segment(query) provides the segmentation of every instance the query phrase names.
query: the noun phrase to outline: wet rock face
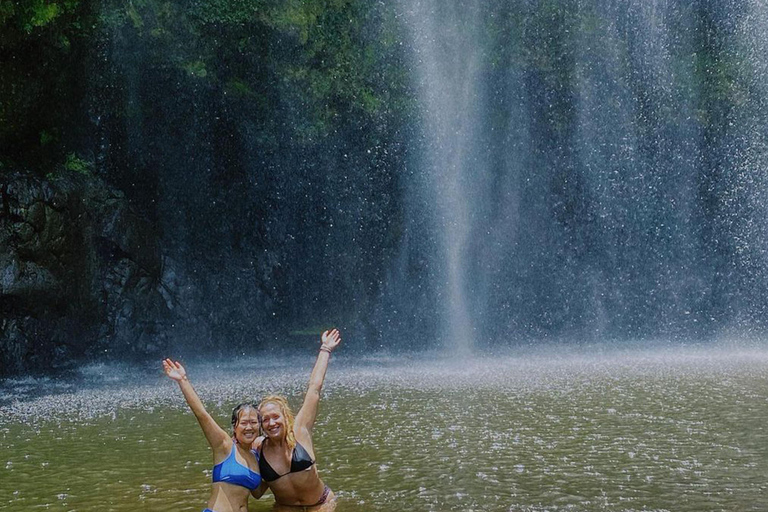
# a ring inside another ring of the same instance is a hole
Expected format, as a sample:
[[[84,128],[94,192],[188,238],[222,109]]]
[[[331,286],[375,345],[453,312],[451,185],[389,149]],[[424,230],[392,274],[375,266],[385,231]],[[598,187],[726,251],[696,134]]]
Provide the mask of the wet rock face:
[[[0,178],[0,376],[22,372],[42,365],[44,370],[95,353],[120,351],[122,357],[149,354],[164,348],[160,324],[170,321],[167,297],[174,292],[162,284],[162,272],[156,232],[152,224],[134,214],[122,194],[108,187],[98,178],[69,174],[49,181],[19,173]]]

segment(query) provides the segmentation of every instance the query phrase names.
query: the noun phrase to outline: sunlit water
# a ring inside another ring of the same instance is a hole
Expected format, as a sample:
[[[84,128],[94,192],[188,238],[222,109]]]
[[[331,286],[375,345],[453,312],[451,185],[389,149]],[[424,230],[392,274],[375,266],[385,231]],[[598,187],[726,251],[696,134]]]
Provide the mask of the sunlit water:
[[[315,435],[320,475],[339,495],[339,511],[616,511],[620,510],[727,511],[768,510],[768,352],[762,350],[674,349],[579,354],[556,349],[515,356],[485,357],[457,362],[432,358],[384,357],[361,359],[333,357]],[[212,463],[204,438],[174,383],[162,377],[158,370],[98,366],[86,368],[79,380],[26,379],[7,381],[0,390],[0,509],[10,511],[48,510],[57,511],[201,511],[208,497]],[[256,399],[266,391],[286,393],[297,406],[313,360],[309,358],[240,360],[224,364],[190,365],[191,378],[213,415],[225,426],[233,403]],[[251,504],[251,511],[268,511],[272,502],[270,496]]]

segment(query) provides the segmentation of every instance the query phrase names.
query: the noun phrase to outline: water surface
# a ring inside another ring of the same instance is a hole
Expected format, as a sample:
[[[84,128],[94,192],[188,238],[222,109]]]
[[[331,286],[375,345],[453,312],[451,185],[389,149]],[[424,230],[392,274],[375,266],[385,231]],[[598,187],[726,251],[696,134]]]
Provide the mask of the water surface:
[[[450,361],[434,357],[334,358],[328,376],[315,438],[320,474],[340,497],[339,512],[420,510],[439,511],[619,511],[642,510],[699,511],[743,511],[768,509],[765,495],[768,478],[768,352],[762,350],[670,349],[583,354],[556,348],[550,351]],[[6,381],[0,391],[0,509],[11,511],[45,510],[62,511],[200,511],[207,501],[211,469],[210,456],[202,434],[175,385],[160,374],[159,369],[95,366],[84,369],[78,379],[25,379]],[[240,360],[189,366],[190,377],[212,414],[225,426],[233,404],[275,391],[286,393],[298,407],[313,359],[309,358]],[[269,496],[250,505],[252,511],[269,511],[272,502]]]

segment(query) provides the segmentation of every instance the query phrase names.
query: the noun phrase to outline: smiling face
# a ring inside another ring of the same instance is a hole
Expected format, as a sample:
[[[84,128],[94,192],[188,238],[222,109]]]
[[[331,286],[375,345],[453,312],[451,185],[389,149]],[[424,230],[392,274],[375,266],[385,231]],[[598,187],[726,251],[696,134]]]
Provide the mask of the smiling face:
[[[261,416],[261,425],[263,433],[270,440],[280,443],[284,441],[292,448],[297,444],[293,430],[294,424],[294,416],[285,397],[278,395],[269,395],[263,399],[259,405],[259,412]]]
[[[238,411],[237,416],[237,420],[234,424],[234,436],[238,443],[242,445],[250,445],[255,441],[259,434],[259,419],[258,412],[254,407],[246,406]]]
[[[286,434],[286,425],[285,416],[282,409],[278,404],[271,402],[264,404],[261,408],[262,421],[261,425],[265,435],[270,439],[281,440],[285,438]]]

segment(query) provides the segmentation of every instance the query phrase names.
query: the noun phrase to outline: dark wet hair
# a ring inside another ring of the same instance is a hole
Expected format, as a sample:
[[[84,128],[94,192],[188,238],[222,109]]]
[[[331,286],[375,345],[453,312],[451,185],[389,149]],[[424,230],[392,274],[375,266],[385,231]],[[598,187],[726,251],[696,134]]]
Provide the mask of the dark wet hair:
[[[253,403],[249,402],[245,402],[238,405],[233,409],[231,421],[233,432],[239,420],[239,417],[242,411],[248,408],[251,408],[257,412],[257,416],[259,424],[259,428],[261,428],[261,416],[257,405]]]

